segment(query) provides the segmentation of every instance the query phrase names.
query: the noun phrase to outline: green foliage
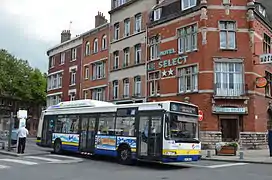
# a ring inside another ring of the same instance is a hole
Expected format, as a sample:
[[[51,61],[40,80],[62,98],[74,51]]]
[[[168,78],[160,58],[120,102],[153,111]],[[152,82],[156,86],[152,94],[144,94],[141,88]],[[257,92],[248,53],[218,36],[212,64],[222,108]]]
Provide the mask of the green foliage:
[[[0,96],[5,96],[10,97],[14,99],[18,99],[36,104],[44,105],[46,101],[46,75],[40,72],[40,70],[31,68],[28,61],[16,58],[7,51],[0,48]]]

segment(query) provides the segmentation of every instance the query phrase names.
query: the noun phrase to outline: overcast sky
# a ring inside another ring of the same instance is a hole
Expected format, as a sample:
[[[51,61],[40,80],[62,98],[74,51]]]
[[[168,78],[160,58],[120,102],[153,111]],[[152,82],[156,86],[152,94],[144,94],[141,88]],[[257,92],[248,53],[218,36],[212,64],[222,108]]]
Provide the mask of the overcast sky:
[[[32,67],[37,67],[44,72],[47,72],[48,58],[46,55],[46,50],[60,42],[60,34],[62,30],[69,28],[69,22],[72,21],[71,27],[72,37],[82,33],[94,27],[94,16],[100,11],[109,19],[108,11],[110,8],[110,0],[45,0],[47,1],[39,0],[1,0],[0,11],[0,49],[2,48],[6,49],[18,57],[29,60]]]

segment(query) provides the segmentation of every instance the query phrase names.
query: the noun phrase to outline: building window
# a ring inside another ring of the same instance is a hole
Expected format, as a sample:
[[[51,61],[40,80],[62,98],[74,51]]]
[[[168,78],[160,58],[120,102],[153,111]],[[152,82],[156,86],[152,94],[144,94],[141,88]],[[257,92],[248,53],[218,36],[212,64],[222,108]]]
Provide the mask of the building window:
[[[123,67],[125,67],[129,66],[130,58],[130,54],[129,47],[128,47],[124,49],[124,58]]]
[[[135,64],[139,64],[141,61],[141,44],[137,44],[136,46],[135,44]]]
[[[118,99],[119,89],[119,85],[117,80],[115,81],[113,81],[113,99]]]
[[[108,49],[107,48],[107,36],[105,34],[102,39],[102,50]]]
[[[92,92],[92,99],[100,101],[105,101],[105,88],[95,88],[97,89],[93,89]]]
[[[264,7],[260,5],[258,5],[258,10],[260,13],[260,15],[261,13],[263,17],[266,17],[266,11]]]
[[[97,53],[98,51],[98,39],[95,39],[94,42],[93,53]]]
[[[128,0],[113,0],[113,8],[116,8],[126,3]]]
[[[72,48],[71,60],[73,61],[76,60],[77,56],[77,49],[76,48]]]
[[[263,52],[264,54],[268,54],[271,53],[271,38],[266,34],[264,34],[263,45]]]
[[[188,67],[180,68],[179,67],[177,76],[178,74],[179,93],[195,92],[198,91],[198,73],[197,66],[190,66]]]
[[[70,85],[75,85],[76,83],[76,71],[74,68],[70,73]]]
[[[129,96],[129,88],[130,84],[129,83],[129,79],[127,78],[123,80],[123,96],[124,98],[128,98]]]
[[[135,27],[134,25],[135,29],[135,33],[140,32],[142,27],[141,28],[142,24],[142,15],[141,14],[137,14],[135,17]]]
[[[114,26],[114,40],[118,40],[119,38],[120,28],[119,23],[116,23]]]
[[[95,80],[105,78],[105,62],[103,61],[99,62],[97,62],[93,64],[92,75],[93,80]]]
[[[61,88],[62,86],[62,74],[58,74],[57,78],[58,76],[58,88]]]
[[[84,89],[83,94],[84,99],[88,99],[88,90],[85,90]]]
[[[266,96],[271,97],[272,97],[272,74],[270,72],[266,71],[265,72],[265,76],[268,82],[267,86],[265,88],[265,92]]]
[[[178,30],[178,53],[181,54],[187,52],[191,52],[197,50],[197,25],[193,25],[189,26],[182,28]]]
[[[243,77],[244,79],[243,72],[243,65],[242,63],[232,62],[216,62],[215,65],[215,88],[216,92],[215,92],[217,96],[240,96],[245,93],[244,92]]]
[[[181,2],[182,6],[182,10],[185,10],[193,7],[196,6],[196,0],[182,0],[182,4]]]
[[[155,10],[154,10],[153,14],[154,18],[153,17],[154,21],[155,21],[159,20],[161,17],[161,10],[163,9],[160,8]]]
[[[160,85],[159,81],[160,77],[160,72],[159,71],[155,72],[149,73],[148,82],[149,80],[149,90],[150,92],[149,91],[150,96],[155,96],[160,94]]]
[[[87,42],[85,46],[85,56],[91,55],[90,54],[90,42]]]
[[[75,93],[70,93],[69,97],[70,99],[70,101],[74,101],[76,98],[75,97]]]
[[[85,77],[84,75],[85,79],[89,79],[89,67],[85,66],[84,69],[85,67]]]
[[[220,21],[220,48],[223,49],[235,49],[236,47],[236,23],[232,21]]]
[[[150,50],[150,60],[155,60],[159,58],[160,57],[159,42],[160,44],[159,39],[159,37],[152,37],[150,40],[150,46],[149,44]]]
[[[55,57],[53,55],[51,58],[50,56],[49,63],[49,68],[53,68],[55,65]]]
[[[140,76],[136,76],[134,79],[134,96],[138,97],[141,96],[141,77]]]
[[[65,63],[65,52],[61,53],[60,63],[61,65]]]
[[[130,35],[130,19],[128,18],[129,19],[125,19],[124,22],[124,35],[125,37]]]
[[[119,53],[120,52],[116,51],[113,53],[114,62],[113,63],[113,69],[118,69],[119,67]]]

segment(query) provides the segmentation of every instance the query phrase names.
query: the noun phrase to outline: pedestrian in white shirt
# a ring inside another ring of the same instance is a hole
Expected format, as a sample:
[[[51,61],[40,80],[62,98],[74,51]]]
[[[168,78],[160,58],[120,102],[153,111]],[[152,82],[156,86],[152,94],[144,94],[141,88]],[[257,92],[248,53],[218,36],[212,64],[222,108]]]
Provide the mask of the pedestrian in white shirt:
[[[26,138],[29,133],[27,129],[26,130],[25,126],[22,126],[18,131],[18,136],[19,140],[18,147],[18,154],[24,154],[25,146],[26,142]]]

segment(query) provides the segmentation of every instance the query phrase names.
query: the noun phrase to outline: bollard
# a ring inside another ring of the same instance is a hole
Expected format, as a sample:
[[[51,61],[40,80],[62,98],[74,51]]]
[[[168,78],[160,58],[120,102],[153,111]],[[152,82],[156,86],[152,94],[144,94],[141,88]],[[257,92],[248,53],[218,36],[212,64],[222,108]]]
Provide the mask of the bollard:
[[[239,152],[239,157],[240,161],[242,159],[244,159],[244,152]]]
[[[209,149],[207,152],[207,157],[210,158],[211,158],[211,151]]]

